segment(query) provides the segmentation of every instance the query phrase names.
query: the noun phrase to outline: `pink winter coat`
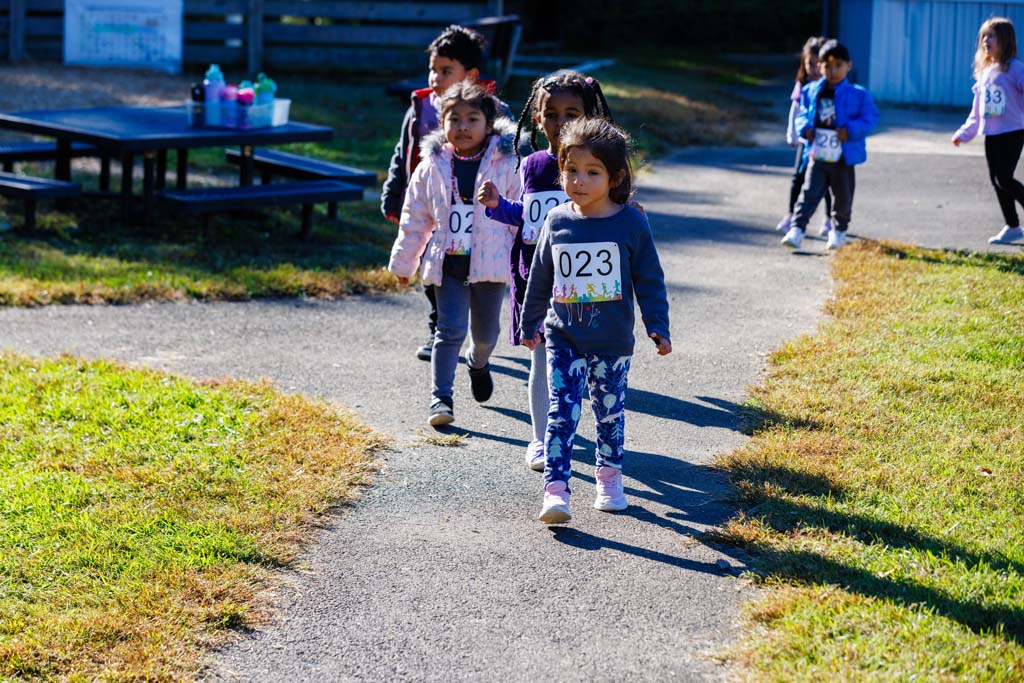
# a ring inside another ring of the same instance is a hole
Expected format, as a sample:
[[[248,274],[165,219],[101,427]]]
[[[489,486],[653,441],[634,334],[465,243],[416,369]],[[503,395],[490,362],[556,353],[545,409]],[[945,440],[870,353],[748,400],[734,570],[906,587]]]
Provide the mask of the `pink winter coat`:
[[[451,207],[452,183],[452,147],[446,140],[442,128],[425,137],[421,145],[421,162],[412,174],[402,210],[399,231],[393,247],[388,268],[396,276],[409,278],[414,274],[422,259],[421,277],[425,284],[441,285],[442,281],[442,266],[445,253],[446,230],[435,230],[439,226],[447,226]],[[517,228],[500,223],[486,216],[484,206],[475,201],[469,278],[470,282],[508,282],[510,252]],[[488,179],[493,182],[502,196],[518,198],[521,191],[512,144],[516,125],[506,118],[495,120],[495,134],[489,137],[474,187]]]

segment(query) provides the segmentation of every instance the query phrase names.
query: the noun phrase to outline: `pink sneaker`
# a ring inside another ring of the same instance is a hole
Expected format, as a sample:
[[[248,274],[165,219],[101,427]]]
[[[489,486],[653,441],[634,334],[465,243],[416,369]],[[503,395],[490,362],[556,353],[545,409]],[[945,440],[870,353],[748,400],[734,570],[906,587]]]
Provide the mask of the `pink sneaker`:
[[[618,511],[625,510],[629,505],[623,490],[621,470],[610,466],[602,466],[597,469],[596,480],[597,497],[594,502],[594,508],[601,511]]]
[[[572,518],[569,509],[569,495],[566,482],[562,481],[552,481],[545,486],[544,498],[539,520],[546,524],[559,524],[567,522]]]

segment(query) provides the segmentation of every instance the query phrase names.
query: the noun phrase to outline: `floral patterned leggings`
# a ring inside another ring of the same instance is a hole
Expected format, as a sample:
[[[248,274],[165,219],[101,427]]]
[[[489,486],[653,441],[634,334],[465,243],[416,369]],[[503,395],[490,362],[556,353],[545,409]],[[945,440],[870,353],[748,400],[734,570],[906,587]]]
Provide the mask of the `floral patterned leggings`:
[[[612,356],[581,354],[570,348],[555,348],[548,345],[547,355],[550,403],[545,441],[546,463],[544,473],[545,485],[553,481],[569,481],[573,443],[581,413],[582,396],[585,383],[589,386],[592,406],[596,423],[596,461],[598,467],[609,466],[621,469],[624,455],[624,403],[631,356]]]

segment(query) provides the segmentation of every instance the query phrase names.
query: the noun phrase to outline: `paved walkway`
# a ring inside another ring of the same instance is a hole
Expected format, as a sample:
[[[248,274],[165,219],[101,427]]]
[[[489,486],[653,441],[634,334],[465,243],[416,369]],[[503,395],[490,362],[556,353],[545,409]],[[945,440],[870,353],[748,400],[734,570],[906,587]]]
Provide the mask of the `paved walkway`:
[[[209,674],[213,680],[502,680],[722,680],[726,672],[709,656],[736,637],[738,608],[755,590],[716,563],[722,559],[738,570],[744,557],[702,543],[701,532],[730,518],[726,481],[708,465],[714,456],[744,443],[736,410],[764,364],[764,356],[787,340],[813,330],[830,287],[824,243],[811,238],[797,255],[779,246],[773,227],[783,207],[791,156],[787,147],[750,149],[689,149],[659,163],[639,182],[668,276],[675,353],[660,359],[646,341],[637,348],[628,397],[626,485],[633,506],[625,513],[612,515],[591,510],[593,428],[585,416],[576,453],[577,490],[571,527],[550,529],[537,523],[541,478],[522,464],[529,422],[525,407],[526,353],[502,344],[494,361],[497,385],[493,399],[481,407],[472,402],[462,366],[456,383],[456,424],[469,438],[465,448],[444,449],[419,443],[428,392],[428,366],[411,356],[422,336],[423,302],[420,296],[356,298],[336,303],[269,302],[0,310],[0,347],[35,354],[69,353],[116,358],[199,377],[267,377],[282,389],[323,397],[350,407],[371,425],[397,437],[377,484],[359,504],[333,519],[275,591],[275,619],[214,656]],[[858,177],[854,233],[981,249],[998,216],[979,158],[927,143],[910,152],[895,143],[911,137],[892,126],[872,143],[871,158]]]

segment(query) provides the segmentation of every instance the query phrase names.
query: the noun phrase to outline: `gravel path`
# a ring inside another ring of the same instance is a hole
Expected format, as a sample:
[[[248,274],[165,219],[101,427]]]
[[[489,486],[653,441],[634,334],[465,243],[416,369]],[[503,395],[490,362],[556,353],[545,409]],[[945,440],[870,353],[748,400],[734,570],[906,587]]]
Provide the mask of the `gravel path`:
[[[708,466],[715,455],[743,444],[736,413],[747,386],[756,381],[766,353],[801,333],[812,331],[830,287],[823,241],[810,238],[796,255],[780,247],[773,228],[785,199],[790,152],[776,147],[757,149],[689,149],[663,161],[639,183],[667,272],[676,352],[659,359],[647,342],[639,345],[630,379],[625,480],[632,507],[615,516],[591,510],[593,428],[586,412],[575,455],[578,481],[571,527],[550,529],[535,521],[542,483],[521,462],[529,428],[525,405],[526,353],[503,345],[496,356],[496,395],[483,406],[473,404],[462,368],[456,386],[456,423],[469,437],[464,448],[442,448],[421,443],[429,384],[428,366],[411,356],[424,331],[421,295],[354,299],[335,303],[269,302],[0,310],[0,347],[35,354],[71,353],[115,358],[199,377],[267,377],[281,388],[336,400],[398,440],[376,485],[357,506],[335,517],[275,590],[273,620],[213,655],[208,676],[213,680],[501,680],[722,680],[727,672],[710,656],[735,638],[739,606],[757,593],[737,576],[745,558],[701,542],[701,532],[731,516],[724,477]],[[872,142],[870,164],[860,173],[853,232],[979,249],[998,215],[977,156],[948,154],[935,135],[911,151],[899,146],[913,137],[895,124]]]

